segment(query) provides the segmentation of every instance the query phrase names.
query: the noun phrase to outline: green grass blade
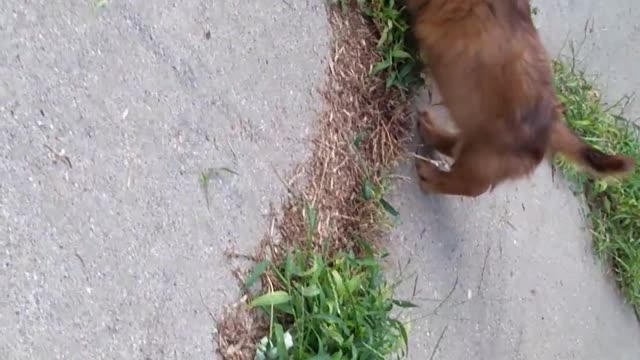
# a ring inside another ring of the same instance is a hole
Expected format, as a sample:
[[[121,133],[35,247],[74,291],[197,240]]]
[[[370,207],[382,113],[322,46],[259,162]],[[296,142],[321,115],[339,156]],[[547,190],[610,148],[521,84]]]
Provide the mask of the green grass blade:
[[[247,290],[253,286],[256,282],[265,272],[270,265],[272,263],[268,260],[266,259],[258,263],[249,276],[245,279],[244,284],[244,289]]]

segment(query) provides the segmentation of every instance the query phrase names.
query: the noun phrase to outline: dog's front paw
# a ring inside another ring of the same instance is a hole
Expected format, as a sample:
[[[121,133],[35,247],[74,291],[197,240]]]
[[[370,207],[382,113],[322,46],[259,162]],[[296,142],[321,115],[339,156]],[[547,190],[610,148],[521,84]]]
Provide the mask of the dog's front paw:
[[[441,171],[436,164],[426,160],[422,159],[416,159],[416,169],[418,177],[418,182],[420,187],[423,192],[428,193],[432,193],[437,192],[437,183],[440,176]]]

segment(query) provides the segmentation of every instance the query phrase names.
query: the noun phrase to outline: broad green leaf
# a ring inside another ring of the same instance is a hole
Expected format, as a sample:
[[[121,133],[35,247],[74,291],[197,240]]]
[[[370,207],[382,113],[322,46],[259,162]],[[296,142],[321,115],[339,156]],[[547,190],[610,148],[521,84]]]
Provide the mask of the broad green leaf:
[[[392,56],[396,58],[411,58],[411,55],[407,52],[400,49],[396,49],[392,52]]]
[[[371,200],[374,196],[373,186],[369,178],[368,177],[364,179],[362,186],[362,196],[366,201]]]
[[[284,360],[288,359],[288,356],[286,347],[284,341],[284,331],[282,325],[278,323],[275,323],[274,326],[278,356],[279,360]]]
[[[349,294],[353,294],[360,286],[362,282],[362,278],[361,275],[357,275],[346,281],[346,288]]]
[[[311,285],[311,286],[303,288],[301,291],[301,294],[306,297],[313,297],[318,296],[321,292],[320,288],[317,288],[319,287],[315,285]]]
[[[390,61],[386,60],[380,62],[374,66],[371,72],[371,75],[376,75],[382,71],[390,67],[392,64]]]
[[[398,300],[393,300],[393,304],[399,307],[406,308],[414,308],[418,307],[417,305],[412,303],[408,301]]]
[[[265,259],[258,263],[250,275],[246,278],[244,282],[244,286],[245,290],[247,290],[253,286],[256,282],[265,272],[271,263],[269,260]]]
[[[344,296],[346,290],[344,286],[343,278],[342,277],[336,270],[332,270],[331,273],[333,280],[335,286],[338,292],[339,296]]]
[[[330,356],[327,354],[319,354],[314,356],[310,358],[308,359],[310,360],[332,360]]]
[[[277,305],[282,304],[289,302],[291,298],[289,294],[283,291],[279,290],[280,291],[275,291],[258,297],[251,301],[249,305],[250,307],[269,306]]]
[[[382,199],[381,197],[380,202],[382,206],[385,210],[386,211],[394,217],[399,217],[400,215],[400,213],[389,203],[383,198]]]

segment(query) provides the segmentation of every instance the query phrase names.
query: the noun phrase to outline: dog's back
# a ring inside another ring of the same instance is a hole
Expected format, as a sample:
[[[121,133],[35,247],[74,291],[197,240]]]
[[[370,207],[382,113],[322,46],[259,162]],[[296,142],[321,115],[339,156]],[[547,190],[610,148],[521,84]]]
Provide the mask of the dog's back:
[[[624,157],[603,158],[584,156],[591,148],[575,137],[563,124],[561,111],[554,92],[551,64],[533,23],[528,0],[408,0],[407,5],[413,16],[413,31],[418,45],[429,57],[430,72],[440,89],[444,103],[460,132],[458,136],[463,148],[487,154],[486,162],[497,162],[496,166],[486,166],[495,174],[482,174],[484,181],[494,185],[508,178],[520,177],[532,171],[547,154],[557,152],[568,153],[570,158],[600,173],[626,172],[633,168],[633,161]],[[598,164],[593,163],[593,158],[598,158]]]

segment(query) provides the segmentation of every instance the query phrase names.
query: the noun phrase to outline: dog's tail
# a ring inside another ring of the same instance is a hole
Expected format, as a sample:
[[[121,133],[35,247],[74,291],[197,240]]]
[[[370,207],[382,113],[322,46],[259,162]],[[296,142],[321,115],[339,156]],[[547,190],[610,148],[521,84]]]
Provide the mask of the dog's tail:
[[[622,155],[612,155],[601,152],[585,142],[573,133],[561,119],[559,119],[553,122],[550,141],[549,150],[552,155],[560,154],[586,171],[597,177],[614,176],[620,176],[625,175],[633,171],[635,167],[635,160],[629,157]]]

